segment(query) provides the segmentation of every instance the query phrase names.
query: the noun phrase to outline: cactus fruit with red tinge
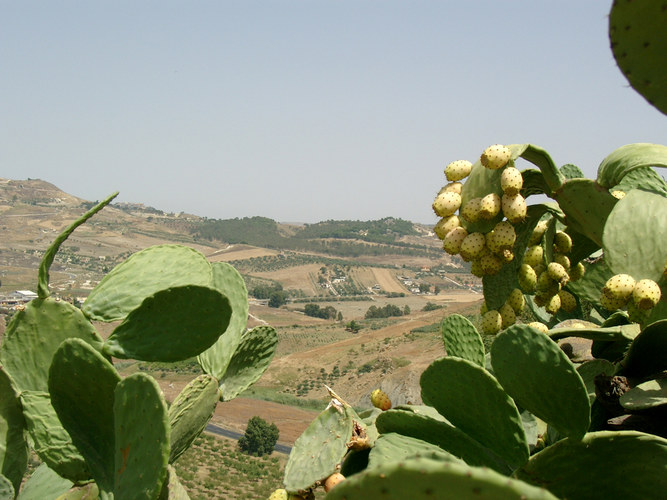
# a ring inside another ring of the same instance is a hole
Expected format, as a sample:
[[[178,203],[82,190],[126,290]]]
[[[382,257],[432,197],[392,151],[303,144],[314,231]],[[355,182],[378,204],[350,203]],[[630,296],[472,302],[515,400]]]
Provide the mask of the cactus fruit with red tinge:
[[[371,402],[373,406],[382,410],[383,411],[389,410],[392,405],[390,400],[387,394],[378,388],[372,391],[370,396]]]

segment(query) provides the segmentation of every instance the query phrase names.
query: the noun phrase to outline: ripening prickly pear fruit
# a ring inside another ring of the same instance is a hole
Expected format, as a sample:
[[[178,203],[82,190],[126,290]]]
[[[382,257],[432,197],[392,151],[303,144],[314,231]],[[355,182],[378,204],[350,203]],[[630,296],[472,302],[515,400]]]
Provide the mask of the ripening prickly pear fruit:
[[[501,329],[505,329],[512,325],[516,322],[516,314],[513,308],[507,303],[505,303],[500,307],[498,311],[501,316]]]
[[[566,233],[562,231],[556,231],[553,242],[554,242],[554,250],[559,253],[564,254],[569,253],[572,249],[572,240],[570,236]]]
[[[603,307],[609,311],[614,311],[621,308],[625,306],[628,301],[626,300],[614,298],[607,294],[602,293],[600,299],[600,303]]]
[[[569,276],[565,268],[560,264],[556,262],[550,262],[547,266],[547,271],[550,277],[554,280],[558,282],[562,285],[565,285],[569,280]]]
[[[471,223],[477,222],[481,217],[481,204],[482,198],[472,198],[461,208],[460,215],[467,221]]]
[[[488,312],[488,308],[486,302],[484,301],[480,307],[480,316],[484,316],[485,313]]]
[[[516,232],[513,226],[509,222],[505,221],[501,221],[496,224],[493,230],[494,238],[498,245],[502,249],[509,248],[513,247],[516,241]]]
[[[324,488],[327,493],[337,485],[346,479],[342,474],[338,473],[334,473],[327,478],[324,483]]]
[[[468,235],[468,233],[465,228],[459,226],[454,228],[448,232],[443,240],[443,248],[448,254],[455,255],[459,253],[461,245],[464,240]]]
[[[380,409],[384,411],[391,408],[391,402],[387,394],[378,388],[372,391],[370,396],[371,402],[373,406]]]
[[[560,296],[561,308],[566,312],[573,312],[577,306],[577,302],[575,296],[569,292],[565,290],[561,290],[558,292],[559,298]]]
[[[497,274],[501,270],[504,263],[499,257],[492,253],[488,253],[480,258],[479,261],[484,275],[493,275]]]
[[[494,218],[500,212],[501,206],[501,198],[495,193],[490,193],[482,198],[480,204],[480,214],[481,218],[488,220]]]
[[[514,258],[514,254],[512,250],[507,248],[503,248],[497,255],[501,259],[503,263],[507,263],[511,262]]]
[[[527,325],[543,333],[548,334],[549,328],[544,323],[538,322],[531,322],[527,324]]]
[[[446,185],[442,187],[438,194],[438,195],[443,193],[444,192],[452,192],[461,195],[463,184],[459,182],[451,182]]]
[[[286,490],[281,488],[276,490],[272,492],[268,500],[288,500],[289,496]]]
[[[640,310],[649,310],[656,306],[661,297],[661,290],[659,286],[655,281],[648,279],[641,279],[635,285],[632,296],[635,306]]]
[[[542,245],[534,245],[527,248],[523,258],[522,262],[531,266],[531,267],[535,267],[543,262],[544,256],[544,251]]]
[[[500,313],[496,310],[490,310],[485,314],[484,314],[481,320],[481,326],[483,333],[489,335],[493,335],[497,334],[500,330],[502,325],[502,318]]]
[[[511,158],[511,150],[504,145],[496,144],[485,149],[480,158],[482,165],[488,169],[495,170],[502,168],[508,163]]]
[[[619,200],[623,199],[624,198],[626,194],[624,191],[618,190],[612,190],[610,193],[611,195]]]
[[[506,166],[503,170],[501,174],[500,182],[502,190],[505,194],[512,195],[519,194],[522,188],[523,184],[523,180],[522,176],[520,172],[517,168],[510,166]]]
[[[467,177],[470,173],[472,169],[473,165],[470,161],[464,160],[457,160],[452,162],[447,165],[444,171],[446,178],[450,181],[458,181],[463,179]]]
[[[496,253],[500,252],[501,250],[500,242],[497,239],[494,230],[492,230],[485,234],[485,242],[486,246],[491,252]]]
[[[567,256],[563,254],[558,253],[553,255],[553,261],[563,266],[563,268],[567,271],[569,271],[571,267],[570,260]]]
[[[432,205],[434,212],[441,217],[445,217],[454,214],[459,208],[461,204],[461,195],[453,192],[445,192],[438,195]]]
[[[521,289],[526,293],[533,293],[536,289],[537,282],[538,278],[536,273],[534,269],[530,266],[526,264],[522,264],[519,269],[518,277],[518,281]]]
[[[530,237],[528,245],[536,245],[540,243],[546,231],[549,223],[545,220],[540,220],[536,225],[533,230]]]
[[[527,205],[524,198],[521,194],[511,195],[504,194],[501,202],[503,214],[512,224],[516,224],[522,222],[525,218],[527,214]]]
[[[561,287],[560,283],[552,278],[549,273],[545,271],[538,276],[536,288],[536,295],[542,297],[547,300],[555,295],[560,291]]]
[[[607,296],[611,299],[623,302],[623,305],[629,300],[632,295],[636,283],[633,277],[627,274],[617,274],[608,279],[602,290],[602,294]]]
[[[585,273],[585,267],[583,263],[582,262],[578,262],[577,264],[572,267],[569,271],[570,281],[573,282],[577,281],[583,277]]]
[[[525,306],[525,298],[521,290],[515,287],[510,293],[506,302],[506,303],[510,305],[517,315],[522,312]]]
[[[486,274],[482,265],[481,260],[479,257],[478,259],[474,259],[469,263],[471,264],[470,273],[475,276],[481,278]]]
[[[476,233],[471,233],[465,238],[461,244],[459,252],[461,256],[464,260],[469,261],[474,259],[481,255],[485,248],[485,237],[483,233],[475,232]]]
[[[442,240],[444,239],[448,232],[455,228],[460,226],[460,220],[458,216],[454,214],[443,218],[435,225],[433,229],[438,238]]]

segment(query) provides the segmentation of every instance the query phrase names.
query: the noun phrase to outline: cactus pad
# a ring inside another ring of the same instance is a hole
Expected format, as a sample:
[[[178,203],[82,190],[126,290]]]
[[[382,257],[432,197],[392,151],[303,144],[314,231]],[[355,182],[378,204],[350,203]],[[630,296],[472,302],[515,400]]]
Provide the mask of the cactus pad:
[[[232,357],[220,382],[221,399],[227,401],[237,396],[260,378],[269,365],[274,355],[278,340],[275,329],[269,326],[258,326],[243,334],[235,352]]]
[[[627,176],[634,171],[654,167],[667,167],[667,146],[658,144],[642,143],[636,143],[623,146],[615,150],[606,157],[601,163],[598,169],[597,176],[597,181],[601,186],[611,189],[622,184]],[[634,185],[634,187],[643,187],[647,189],[654,187],[652,181],[648,181],[649,184]],[[650,176],[654,179],[657,176]],[[659,191],[663,190],[662,186]]]
[[[655,379],[644,382],[631,389],[620,397],[620,405],[627,410],[632,411],[644,410],[664,405],[667,405],[667,377]]]
[[[490,449],[514,468],[523,464],[530,456],[520,415],[513,401],[505,392],[497,380],[484,369],[464,359],[447,357],[433,362],[423,373],[420,381],[423,399],[428,401],[436,410],[455,426],[483,445]]]
[[[499,382],[516,403],[551,425],[564,434],[576,438],[582,438],[590,425],[590,405],[587,391],[583,381],[571,362],[557,344],[543,334],[525,325],[514,325],[498,335],[492,345],[491,356],[494,372]]]
[[[103,351],[110,356],[150,361],[178,361],[195,356],[212,345],[227,327],[231,313],[228,300],[216,290],[206,287],[190,285],[161,290],[146,298],[139,307],[130,312],[123,322],[115,329],[104,345]]]
[[[167,406],[157,382],[151,377],[143,373],[134,373],[121,381],[116,385],[113,409],[113,416],[115,431],[115,455],[114,466],[115,474],[113,494],[115,500],[143,498],[147,500],[157,498],[167,475],[167,467],[170,450],[169,443],[169,434],[170,430]]]
[[[494,471],[450,462],[444,462],[423,458],[417,458],[387,465],[381,469],[371,469],[346,479],[327,494],[327,500],[365,500],[375,498],[381,498],[385,500],[430,500],[436,498],[450,498],[463,500],[472,499],[479,500],[532,499],[557,500],[554,496],[544,489],[532,486],[522,481],[510,479]]]
[[[632,431],[601,431],[588,434],[581,440],[564,439],[548,447],[532,457],[529,462],[513,474],[517,478],[535,485],[547,487],[555,496],[572,500],[598,498],[655,498],[656,492],[667,491],[667,440],[653,435]]]
[[[191,248],[178,245],[158,245],[139,251],[131,256],[108,273],[89,295],[82,307],[84,314],[94,320],[105,321],[122,320],[133,310],[140,306],[145,298],[153,295],[160,290],[173,287],[189,285],[209,286],[212,278],[211,266],[202,253]]]
[[[18,491],[23,476],[27,467],[28,447],[25,437],[25,430],[26,426],[21,407],[20,402],[8,376],[4,369],[0,366],[0,473],[12,483],[14,489]]]
[[[30,499],[44,499],[55,498],[67,492],[73,485],[72,481],[62,478],[44,463],[37,467],[24,484],[20,493],[19,499],[29,500]]]
[[[386,433],[377,439],[368,457],[368,468],[384,467],[389,463],[401,461],[410,458],[421,457],[444,461],[452,461],[463,464],[462,460],[447,452],[438,446],[422,440],[396,433]]]
[[[454,356],[466,359],[480,366],[484,367],[484,359],[485,353],[481,337],[472,323],[466,318],[457,314],[452,314],[443,319],[440,327],[446,351],[448,356]]]
[[[646,377],[667,369],[667,360],[665,354],[667,351],[667,320],[661,320],[646,327],[634,340],[623,362],[624,369],[624,373],[629,376],[638,377]]]

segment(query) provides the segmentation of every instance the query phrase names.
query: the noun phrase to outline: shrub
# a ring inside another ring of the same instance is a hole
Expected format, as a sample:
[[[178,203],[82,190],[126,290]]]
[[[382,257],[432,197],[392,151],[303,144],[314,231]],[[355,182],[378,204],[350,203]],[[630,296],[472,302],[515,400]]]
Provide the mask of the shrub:
[[[267,423],[265,420],[258,416],[253,416],[248,422],[244,436],[239,439],[239,448],[243,451],[252,455],[261,456],[271,453],[277,442],[279,435],[279,431],[276,425]]]

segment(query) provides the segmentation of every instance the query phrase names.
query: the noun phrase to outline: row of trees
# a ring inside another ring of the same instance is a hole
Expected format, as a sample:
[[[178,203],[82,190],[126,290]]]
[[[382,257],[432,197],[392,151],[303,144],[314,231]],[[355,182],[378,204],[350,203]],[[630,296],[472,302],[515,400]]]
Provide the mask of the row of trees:
[[[397,317],[410,314],[410,309],[408,305],[405,305],[403,309],[395,305],[391,304],[388,304],[383,307],[371,306],[365,314],[365,318],[368,319],[380,318]]]
[[[304,313],[308,316],[325,319],[335,319],[339,320],[339,321],[343,319],[342,313],[338,311],[332,306],[321,307],[317,304],[309,303],[304,306]]]

